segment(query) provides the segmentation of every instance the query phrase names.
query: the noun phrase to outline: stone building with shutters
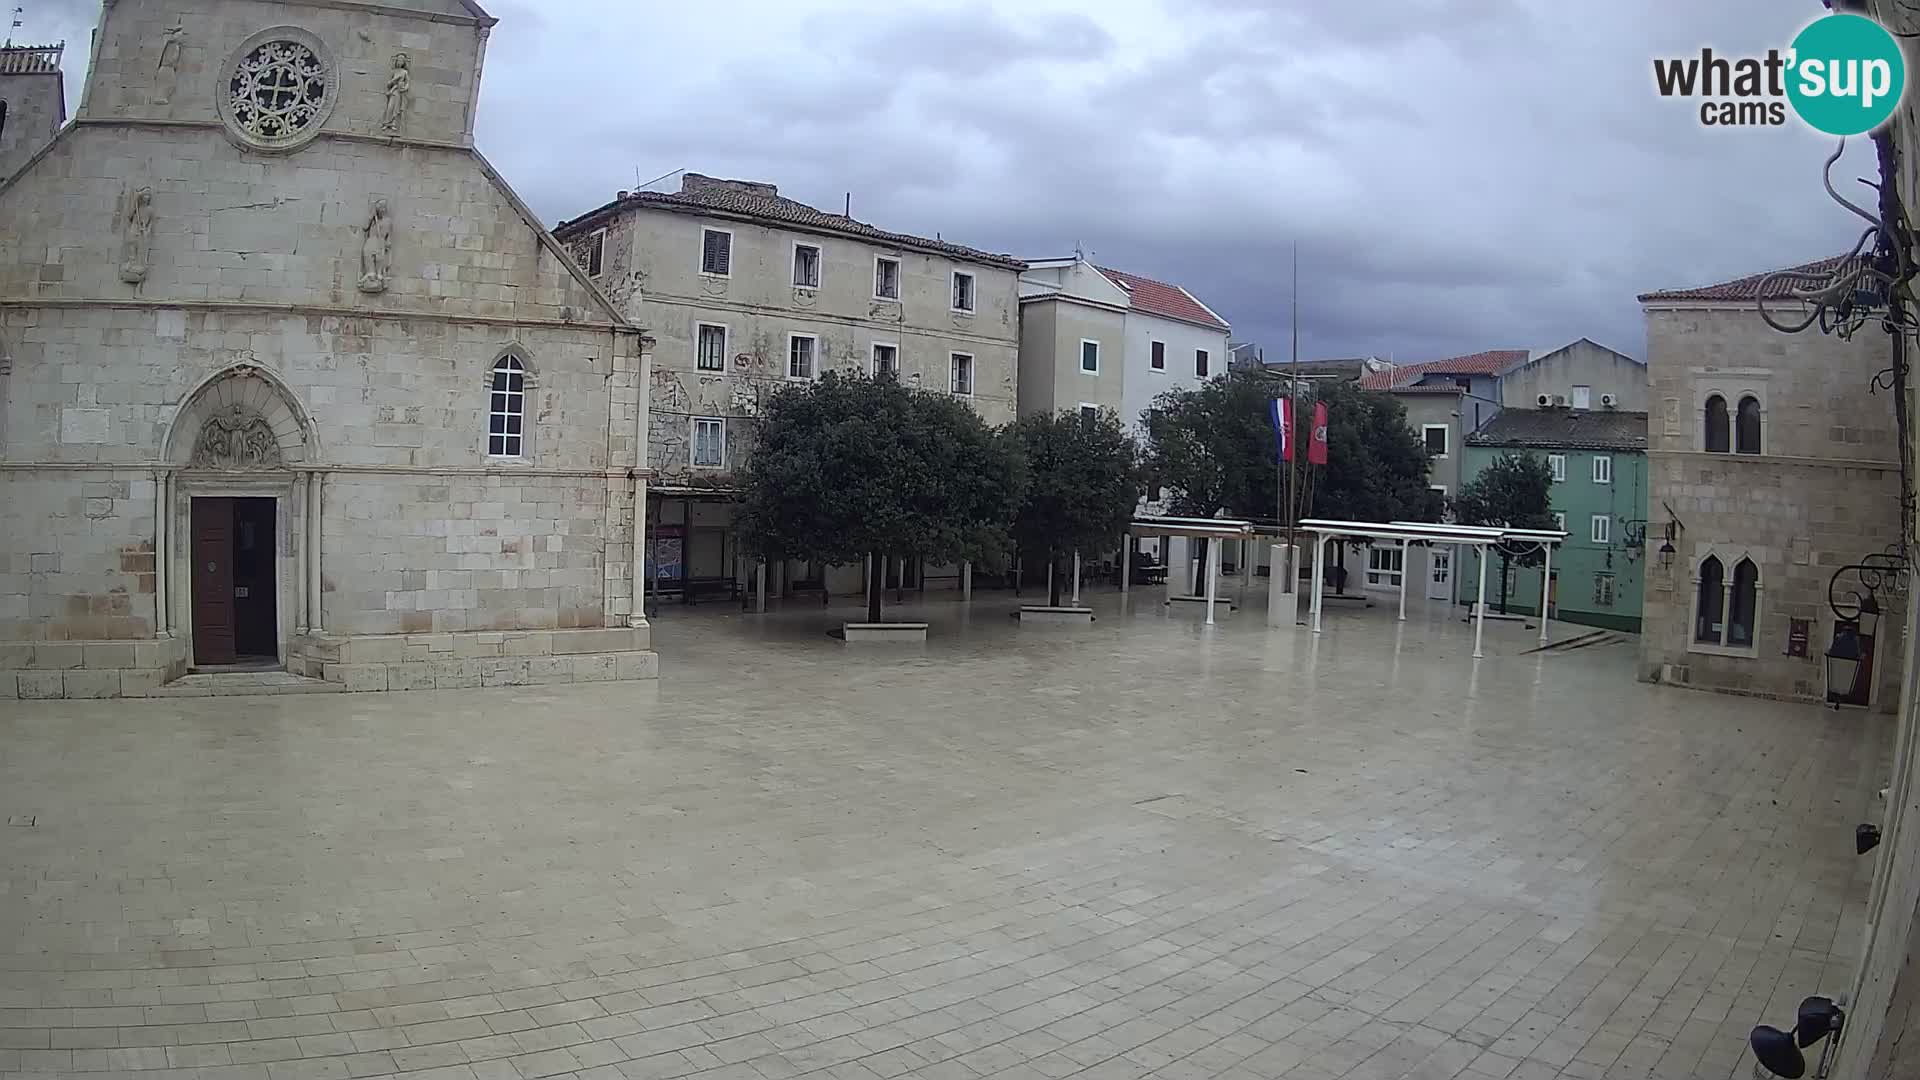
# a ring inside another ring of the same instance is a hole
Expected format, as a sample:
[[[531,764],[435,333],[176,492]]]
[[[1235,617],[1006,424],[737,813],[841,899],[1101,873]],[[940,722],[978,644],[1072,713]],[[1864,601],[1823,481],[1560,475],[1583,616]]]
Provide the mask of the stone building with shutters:
[[[589,278],[605,288],[626,315],[657,337],[650,380],[650,465],[661,481],[655,486],[654,589],[679,598],[740,588],[751,561],[733,543],[730,477],[750,452],[754,422],[764,401],[784,385],[816,378],[823,371],[893,372],[908,386],[955,395],[996,426],[1016,415],[1020,260],[945,241],[894,232],[781,195],[775,184],[685,174],[676,192],[621,192],[614,201],[554,228]],[[775,593],[797,586],[858,593],[866,582],[861,567],[827,567],[795,562],[771,568]],[[888,579],[911,588],[927,580],[958,582],[960,567],[920,567],[910,559]]]
[[[573,262],[472,144],[482,56],[496,21],[469,0],[115,0],[103,8],[76,121],[0,189],[0,358],[0,697],[98,697],[160,693],[188,670],[249,666],[369,690],[651,677],[657,665],[631,586],[645,470],[644,337]]]
[[[1872,321],[1847,340],[1812,328],[1790,336],[1767,326],[1756,307],[1763,290],[1786,314],[1800,310],[1787,291],[1835,271],[1839,258],[1794,267],[1798,281],[1761,274],[1713,285],[1648,293],[1640,297],[1647,320],[1649,389],[1647,526],[1642,634],[1642,677],[1721,691],[1818,701],[1826,696],[1824,654],[1834,637],[1836,615],[1828,597],[1837,572],[1841,591],[1860,588],[1858,576],[1842,569],[1901,542],[1900,450],[1892,393],[1871,388],[1892,362],[1890,338]],[[1901,602],[1888,602],[1857,703],[1890,710],[1898,699],[1904,654]]]

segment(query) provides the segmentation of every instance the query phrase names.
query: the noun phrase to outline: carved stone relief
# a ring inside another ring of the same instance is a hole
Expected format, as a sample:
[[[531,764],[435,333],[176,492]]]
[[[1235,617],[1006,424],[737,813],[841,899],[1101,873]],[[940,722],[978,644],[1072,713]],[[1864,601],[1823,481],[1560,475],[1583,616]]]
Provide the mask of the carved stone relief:
[[[143,186],[129,197],[122,226],[121,256],[119,271],[121,279],[127,283],[138,284],[144,281],[150,269],[151,251],[151,236],[154,218],[152,190]]]
[[[410,95],[411,88],[410,55],[404,51],[394,54],[390,75],[385,89],[386,103],[380,130],[388,135],[400,135],[403,129],[406,108]]]
[[[178,71],[185,38],[185,27],[177,23],[164,31],[154,82],[153,102],[157,104],[168,104],[177,87]]]
[[[378,198],[372,205],[369,220],[364,232],[361,254],[361,273],[357,287],[364,293],[377,294],[386,291],[391,281],[391,248],[393,228],[387,200]]]
[[[229,471],[250,471],[282,468],[283,458],[278,440],[264,418],[240,405],[231,405],[211,414],[203,424],[189,463],[191,467]]]

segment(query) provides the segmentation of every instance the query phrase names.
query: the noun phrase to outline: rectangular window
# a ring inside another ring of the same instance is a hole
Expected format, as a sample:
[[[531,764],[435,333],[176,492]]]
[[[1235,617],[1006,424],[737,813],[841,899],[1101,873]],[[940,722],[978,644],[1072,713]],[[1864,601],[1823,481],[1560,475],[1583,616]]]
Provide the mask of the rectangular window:
[[[1563,482],[1566,478],[1566,468],[1567,460],[1565,454],[1549,454],[1548,461],[1551,472],[1551,477],[1554,482]]]
[[[725,371],[726,365],[728,327],[720,324],[700,323],[697,329],[696,370],[705,371]]]
[[[952,276],[952,306],[954,311],[971,313],[975,311],[975,281],[974,274],[956,271]]]
[[[1422,435],[1429,454],[1435,457],[1445,458],[1449,452],[1449,440],[1450,430],[1446,424],[1428,424],[1422,426]]]
[[[792,334],[790,338],[788,377],[798,379],[810,379],[814,377],[817,340],[813,335]]]
[[[793,253],[792,282],[795,287],[817,289],[821,282],[822,249],[818,245],[795,243]]]
[[[1195,376],[1199,378],[1205,378],[1209,377],[1210,358],[1207,350],[1200,349],[1195,351]]]
[[[872,375],[877,378],[887,374],[897,378],[899,374],[898,348],[895,344],[876,343],[872,344]]]
[[[1151,346],[1150,366],[1153,371],[1164,371],[1166,366],[1165,353],[1165,343],[1160,341],[1152,341]]]
[[[899,300],[901,264],[899,259],[877,255],[875,264],[874,287],[874,295],[876,299]]]
[[[953,353],[950,357],[950,384],[952,392],[959,395],[971,395],[973,391],[973,368],[974,358],[971,354]]]
[[[599,277],[603,272],[606,229],[599,229],[586,242],[584,254],[584,267],[589,277]]]
[[[724,277],[730,276],[732,232],[704,227],[702,231],[702,254],[701,271],[704,275]]]
[[[1596,606],[1611,607],[1615,604],[1615,576],[1610,573],[1595,573],[1594,578],[1594,586],[1593,599]]]
[[[1081,356],[1080,369],[1083,373],[1098,374],[1100,369],[1100,343],[1096,341],[1083,339],[1081,343]]]
[[[1589,409],[1591,405],[1591,390],[1589,386],[1576,385],[1572,387],[1572,407],[1576,409]]]
[[[1369,547],[1368,555],[1367,583],[1371,585],[1396,587],[1400,585],[1403,568],[1403,550],[1397,546],[1392,547]]]
[[[722,468],[725,462],[725,421],[719,418],[693,418],[692,455],[691,466],[697,468]]]
[[[1611,520],[1610,515],[1593,515],[1591,519],[1590,532],[1590,542],[1597,544],[1610,544]]]
[[[1592,482],[1599,484],[1610,484],[1612,480],[1612,460],[1610,456],[1596,456],[1592,461]]]
[[[1096,423],[1099,415],[1099,408],[1096,404],[1080,403],[1079,412],[1083,425],[1090,427]]]
[[[1552,515],[1555,529],[1561,532],[1565,532],[1567,525],[1566,515],[1562,512],[1553,512]]]

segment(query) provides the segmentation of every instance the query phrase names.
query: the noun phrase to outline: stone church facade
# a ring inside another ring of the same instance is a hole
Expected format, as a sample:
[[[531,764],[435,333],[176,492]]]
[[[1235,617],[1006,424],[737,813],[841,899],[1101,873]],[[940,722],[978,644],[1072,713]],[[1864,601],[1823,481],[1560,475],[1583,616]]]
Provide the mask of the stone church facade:
[[[0,556],[0,697],[149,695],[190,669],[249,663],[371,690],[653,677],[658,664],[630,585],[646,479],[645,336],[616,310],[472,146],[481,61],[494,20],[468,0],[111,0],[105,5],[77,118],[42,155],[0,187],[0,505],[7,507]]]

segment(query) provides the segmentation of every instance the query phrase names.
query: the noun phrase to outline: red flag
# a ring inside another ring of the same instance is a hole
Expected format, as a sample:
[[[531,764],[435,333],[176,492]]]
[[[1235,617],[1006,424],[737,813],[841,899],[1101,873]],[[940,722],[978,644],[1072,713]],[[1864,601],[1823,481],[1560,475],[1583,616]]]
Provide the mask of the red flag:
[[[1326,465],[1328,461],[1328,405],[1324,402],[1317,402],[1314,407],[1308,455],[1309,464]]]

